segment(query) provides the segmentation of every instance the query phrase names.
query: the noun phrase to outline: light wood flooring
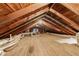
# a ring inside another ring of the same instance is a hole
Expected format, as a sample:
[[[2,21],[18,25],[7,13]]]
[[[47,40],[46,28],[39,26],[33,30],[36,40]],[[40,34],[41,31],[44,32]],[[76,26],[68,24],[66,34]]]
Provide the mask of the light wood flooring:
[[[41,35],[36,35],[29,37],[31,36],[27,36],[20,40],[16,47],[9,51],[5,53],[5,56],[70,56],[75,55],[73,56],[79,55],[79,47],[74,45],[64,44],[57,43],[55,40],[58,40],[63,38],[65,37],[62,37],[54,35],[44,34],[39,34]]]

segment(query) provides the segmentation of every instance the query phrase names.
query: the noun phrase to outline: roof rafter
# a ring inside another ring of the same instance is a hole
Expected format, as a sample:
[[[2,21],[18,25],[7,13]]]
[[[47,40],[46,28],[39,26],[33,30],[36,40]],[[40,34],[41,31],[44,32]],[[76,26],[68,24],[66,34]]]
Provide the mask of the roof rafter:
[[[77,32],[75,31],[69,27],[63,24],[57,20],[48,15],[45,16],[49,18],[53,21],[56,22],[61,29],[62,31],[62,29],[66,31],[72,33],[70,34],[75,34]]]
[[[72,27],[78,31],[79,31],[79,25],[77,24],[73,21],[61,14],[55,10],[51,8],[50,7],[50,11],[55,14],[61,18],[63,18],[61,20],[66,22],[68,25]],[[62,20],[63,19],[65,20]]]
[[[46,21],[43,21],[43,24],[47,26],[52,29],[57,30],[55,31],[61,32],[61,30],[54,25],[51,24]]]
[[[45,22],[46,21],[50,23],[61,30],[62,33],[69,34],[73,34],[67,30],[59,25],[53,22],[52,22],[49,20],[45,18]]]
[[[66,7],[72,11],[76,14],[79,15],[79,12],[72,7],[71,4],[67,4],[66,2],[66,4],[62,3],[61,4]]]
[[[43,9],[48,8],[48,4],[33,4],[29,6],[20,10],[14,12],[10,14],[5,16],[2,20],[4,20],[4,21],[0,23],[0,25],[3,24],[7,23],[17,18],[27,14],[28,16],[29,13],[33,13],[34,11],[37,12],[36,10],[40,10],[39,11]],[[5,21],[5,19],[6,19],[6,20]]]
[[[24,26],[27,25],[27,21],[25,21],[24,24],[21,25],[13,28],[13,26],[11,26],[12,28],[8,31],[7,29],[6,31],[2,33],[2,31],[0,37],[2,37],[14,31],[15,31]],[[33,20],[38,20],[39,18],[45,16],[40,14],[42,13],[38,12],[37,14],[31,15],[29,19],[28,20],[30,20],[31,23]],[[27,20],[27,17],[23,19],[21,20]],[[41,15],[41,16],[40,17],[40,15]],[[16,25],[17,25],[17,24],[16,23]],[[3,32],[3,29],[2,30]]]
[[[6,3],[7,6],[14,11],[16,11],[16,10],[10,3]]]
[[[10,25],[6,27],[8,29],[4,30],[5,31],[13,28],[27,21],[40,15],[43,14],[48,11],[48,8],[44,8],[46,9],[41,10],[36,13],[31,15],[28,17],[26,17]],[[4,28],[5,28],[4,26],[2,29],[1,27],[0,33],[2,33]]]

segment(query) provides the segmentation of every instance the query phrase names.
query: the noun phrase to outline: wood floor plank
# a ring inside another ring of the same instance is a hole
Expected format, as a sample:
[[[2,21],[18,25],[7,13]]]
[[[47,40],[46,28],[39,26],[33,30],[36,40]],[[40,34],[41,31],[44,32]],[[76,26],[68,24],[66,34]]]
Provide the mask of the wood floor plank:
[[[71,55],[69,56],[75,55],[73,56],[78,55],[79,55],[79,47],[77,47],[76,45],[62,44],[59,43],[55,41],[61,39],[65,38],[64,37],[56,36],[56,35],[42,34],[38,34],[40,35],[27,36],[20,40],[17,46],[15,46],[17,47],[5,53],[5,56],[68,56]]]

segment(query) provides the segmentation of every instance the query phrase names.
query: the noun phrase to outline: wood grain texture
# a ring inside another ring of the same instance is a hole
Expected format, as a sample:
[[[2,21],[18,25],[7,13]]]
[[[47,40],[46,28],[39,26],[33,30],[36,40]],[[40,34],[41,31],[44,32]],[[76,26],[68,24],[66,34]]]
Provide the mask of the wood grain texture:
[[[78,12],[79,8],[79,4],[69,4],[55,3],[56,4],[50,3],[45,3],[47,4],[41,3],[0,3],[0,38],[3,38],[4,36],[8,37],[7,34],[10,35],[8,34],[14,31],[16,32],[15,35],[16,33],[17,35],[17,31],[15,29],[21,25],[22,26],[21,24],[25,24],[23,23],[27,22],[27,20],[34,18],[39,15],[43,14],[43,13],[47,14],[48,12],[49,16],[48,18],[51,20],[49,23],[51,23],[57,26],[54,26],[58,28],[59,28],[57,32],[60,31],[58,32],[64,33],[70,35],[75,35],[77,31],[78,33],[79,29],[79,22],[78,18],[79,20],[79,15],[77,14]],[[53,25],[51,25],[51,28],[53,28]],[[67,5],[68,5],[68,7],[64,6]],[[54,30],[52,31],[54,32],[56,31]],[[77,13],[73,12],[76,11]],[[54,18],[55,20],[52,20]],[[50,27],[49,24],[48,27]],[[23,32],[23,30],[20,31]],[[69,8],[72,7],[74,8]],[[50,14],[49,12],[50,10]],[[43,18],[46,18],[47,19],[46,17]],[[53,30],[49,30],[51,31]],[[42,20],[42,17],[41,18]]]
[[[55,40],[57,40],[65,38],[66,37],[53,35],[45,34],[41,34],[39,35],[27,36],[20,40],[20,41],[16,47],[16,48],[13,49],[7,52],[6,52],[5,56],[64,56],[62,55],[66,56],[71,55],[69,56],[75,55],[79,55],[79,47],[75,46],[75,45],[61,44],[56,42]]]

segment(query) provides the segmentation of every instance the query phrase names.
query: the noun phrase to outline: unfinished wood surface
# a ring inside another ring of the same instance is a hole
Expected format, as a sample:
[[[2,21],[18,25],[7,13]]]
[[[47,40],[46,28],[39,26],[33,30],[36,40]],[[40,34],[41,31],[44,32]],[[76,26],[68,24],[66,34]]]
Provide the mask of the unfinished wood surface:
[[[62,5],[63,5],[72,11],[78,15],[79,15],[79,3],[68,3],[70,4],[66,3],[64,4],[63,2]]]
[[[63,21],[62,19],[65,19],[63,20],[70,26],[77,30],[79,30],[79,25],[70,19],[69,19],[55,10],[54,9],[50,9],[51,12],[57,15],[61,18],[62,18],[61,20]]]
[[[56,23],[49,20],[45,18],[44,18],[46,21],[53,25],[56,25],[54,26],[60,29],[62,33],[69,34],[73,34],[73,32],[72,32],[68,30],[67,29],[62,27],[63,26],[60,27],[59,23]],[[75,31],[74,34],[75,33],[76,33]]]
[[[33,5],[28,7],[27,9],[27,7],[17,11],[7,15],[2,19],[0,19],[4,22],[3,23],[5,23],[9,22],[17,18],[27,14],[32,14],[34,11],[37,12],[36,10],[40,10],[42,7],[42,10],[45,6],[46,8],[48,4],[33,4]],[[0,25],[2,23],[2,22],[1,21]],[[5,19],[6,19],[6,20],[5,21]],[[8,21],[7,22],[7,20],[8,20]]]
[[[3,27],[2,24],[0,27],[1,31],[0,29],[0,34],[5,32],[9,30],[18,26],[21,24],[22,24],[30,19],[31,19],[38,16],[39,15],[40,15],[48,11],[48,8],[46,8],[44,9],[39,11],[35,13],[28,17],[22,18],[24,19],[20,19],[17,21],[11,22],[6,25],[6,23]],[[8,21],[9,21],[9,20],[8,19]]]
[[[47,4],[41,3],[43,4],[37,3],[33,4],[35,3],[1,3],[0,6],[0,13],[1,11],[0,18],[0,38],[3,38],[5,34],[6,37],[8,37],[7,34],[12,33],[12,35],[14,31],[16,35],[17,33],[16,27],[17,28],[19,27],[20,29],[20,26],[23,26],[24,23],[31,19],[35,19],[35,18],[40,16],[44,14],[44,16],[39,18],[43,19],[41,18],[44,18],[42,17],[47,18],[45,19],[50,18],[47,20],[53,20],[48,23],[50,23],[55,24],[58,29],[57,30],[59,31],[53,30],[52,30],[53,28],[53,25],[49,26],[48,24],[48,27],[52,28],[52,29],[51,29],[48,31],[59,32],[70,35],[75,35],[77,31],[78,33],[79,29],[79,19],[78,21],[79,17],[79,16],[73,12],[73,11],[68,8],[66,8],[63,4],[59,3],[54,3],[56,4],[50,3],[45,3]],[[78,10],[78,8],[76,8],[76,5],[78,6],[78,4],[75,4],[77,5],[69,4],[72,5],[77,9],[75,10]],[[20,30],[20,32],[24,32],[22,31],[25,30],[26,26],[25,29],[24,27],[21,28],[24,28],[23,30]]]
[[[62,44],[56,42],[55,40],[57,40],[65,38],[65,37],[53,35],[45,34],[41,34],[39,35],[27,36],[20,40],[20,41],[16,47],[16,48],[13,49],[5,53],[7,54],[4,55],[12,56],[10,55],[15,56],[23,56],[21,55],[26,56],[49,56],[47,55],[52,56],[57,56],[66,55],[64,56],[68,55],[72,55],[70,56],[75,55],[79,55],[79,47],[74,45]]]
[[[53,22],[49,22],[51,23],[55,22],[54,23],[57,25],[60,25],[58,26],[62,29],[60,30],[63,30],[63,32],[67,33],[71,32],[69,33],[75,34],[77,32],[75,31],[71,28],[62,23],[56,19],[55,19],[51,16],[47,15],[46,17],[51,20],[53,21]],[[60,27],[60,26],[61,26],[62,27]]]

